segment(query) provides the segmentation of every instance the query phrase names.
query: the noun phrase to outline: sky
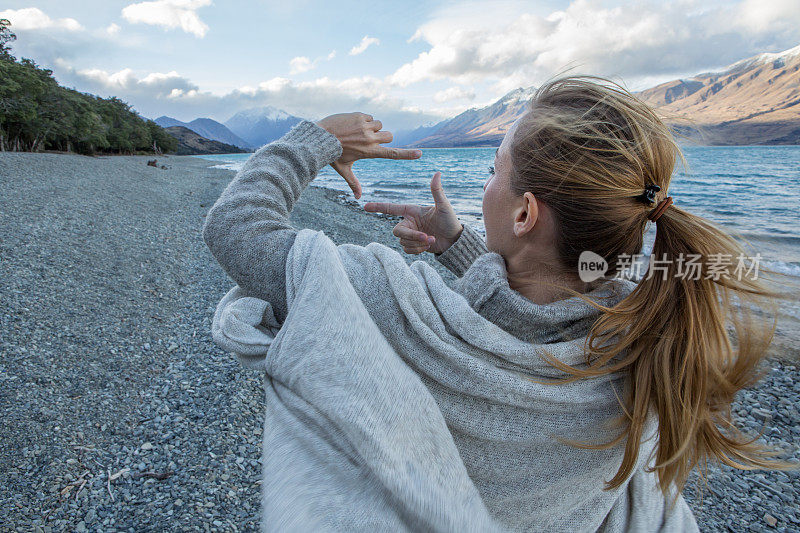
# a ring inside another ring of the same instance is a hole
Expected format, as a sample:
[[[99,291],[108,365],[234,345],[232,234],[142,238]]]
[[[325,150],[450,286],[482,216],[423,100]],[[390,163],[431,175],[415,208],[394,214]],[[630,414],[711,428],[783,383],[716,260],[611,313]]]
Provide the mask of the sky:
[[[9,19],[18,38],[11,52],[50,69],[61,84],[85,92],[122,98],[148,119],[166,115],[185,121],[204,116],[223,122],[240,110],[268,105],[314,120],[336,112],[363,111],[381,120],[386,128],[405,129],[451,117],[467,109],[488,105],[515,88],[535,86],[562,72],[608,76],[637,91],[665,81],[719,69],[741,59],[765,52],[778,52],[800,45],[800,0],[710,0],[644,1],[560,0],[433,1],[373,2],[300,0],[157,0],[138,2],[129,0],[35,1],[2,0],[0,18]]]

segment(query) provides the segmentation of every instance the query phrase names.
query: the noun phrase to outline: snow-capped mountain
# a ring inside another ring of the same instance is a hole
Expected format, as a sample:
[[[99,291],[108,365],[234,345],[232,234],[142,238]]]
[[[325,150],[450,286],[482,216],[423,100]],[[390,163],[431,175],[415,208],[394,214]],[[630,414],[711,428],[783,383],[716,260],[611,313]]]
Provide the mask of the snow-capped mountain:
[[[249,148],[253,146],[232,132],[224,125],[214,120],[207,118],[198,118],[188,123],[166,116],[162,116],[154,120],[160,126],[166,128],[176,126],[184,127],[196,133],[202,137],[238,147],[243,148]]]
[[[416,147],[498,146],[510,125],[523,113],[535,89],[530,87],[517,89],[508,93],[499,100],[488,106],[481,108],[472,108],[450,119],[445,120],[434,125],[418,128],[409,132],[401,132],[396,136],[395,143]]]
[[[302,118],[294,116],[271,106],[243,110],[237,113],[224,123],[234,133],[246,141],[250,146],[259,147],[279,138],[289,131],[293,126],[300,122]]]
[[[736,62],[720,71],[703,73],[687,79],[674,80],[635,94],[657,109],[679,131],[703,144],[800,144],[800,45],[780,53],[764,53]],[[527,103],[533,94],[534,87],[516,89],[488,107],[470,109],[456,116],[433,125],[396,133],[393,145],[421,147],[498,146],[509,127],[524,111]]]
[[[684,133],[705,144],[739,145],[744,144],[800,144],[800,45],[780,53],[763,53],[737,62],[717,72],[702,73],[691,78],[671,81],[641,92],[639,96],[663,113]],[[675,118],[692,120],[685,124]]]

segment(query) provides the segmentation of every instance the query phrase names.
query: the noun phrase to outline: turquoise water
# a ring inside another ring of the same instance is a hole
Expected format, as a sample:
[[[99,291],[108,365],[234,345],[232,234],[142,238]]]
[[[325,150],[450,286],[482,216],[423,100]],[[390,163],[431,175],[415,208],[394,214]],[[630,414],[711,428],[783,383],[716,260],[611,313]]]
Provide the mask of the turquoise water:
[[[676,205],[708,219],[746,237],[761,253],[764,265],[787,274],[800,276],[800,232],[798,210],[800,206],[800,146],[748,147],[705,147],[691,146],[684,149],[689,171],[679,168],[673,179],[670,191]],[[441,170],[444,190],[462,219],[483,231],[481,216],[482,187],[494,160],[495,148],[451,148],[447,149],[424,149],[422,158],[414,161],[362,160],[355,163],[354,170],[362,185],[363,195],[357,202],[380,201],[432,204],[429,186],[433,173]],[[343,179],[329,167],[325,167],[313,183],[352,194]],[[202,156],[232,170],[239,169],[250,154]],[[647,235],[652,239],[653,227]]]

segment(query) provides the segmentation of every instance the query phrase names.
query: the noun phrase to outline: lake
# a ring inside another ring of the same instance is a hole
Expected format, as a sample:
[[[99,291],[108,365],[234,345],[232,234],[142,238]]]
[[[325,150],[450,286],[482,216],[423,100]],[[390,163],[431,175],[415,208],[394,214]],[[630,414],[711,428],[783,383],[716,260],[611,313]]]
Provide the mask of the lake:
[[[689,168],[678,167],[669,190],[676,205],[744,236],[761,252],[765,266],[800,278],[800,235],[798,209],[800,205],[800,146],[734,147],[687,146],[683,149]],[[483,184],[494,161],[495,148],[424,148],[422,158],[411,161],[398,161],[381,159],[361,160],[354,164],[354,172],[361,182],[363,194],[358,203],[377,201],[431,204],[432,200],[429,188],[430,180],[436,170],[441,172],[444,190],[463,222],[470,223],[483,232],[481,203]],[[352,194],[345,181],[329,166],[322,170],[313,183]],[[202,155],[227,169],[238,170],[251,154]],[[643,252],[648,253],[654,230],[651,223]]]

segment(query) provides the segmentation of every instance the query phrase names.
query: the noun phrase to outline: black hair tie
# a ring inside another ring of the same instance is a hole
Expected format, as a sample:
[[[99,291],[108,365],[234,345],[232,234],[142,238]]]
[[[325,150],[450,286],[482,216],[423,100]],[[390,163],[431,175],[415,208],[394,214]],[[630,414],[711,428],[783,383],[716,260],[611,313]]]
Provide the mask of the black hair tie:
[[[652,205],[655,201],[657,193],[661,190],[660,186],[654,184],[650,184],[645,186],[645,190],[638,198],[643,202]]]

